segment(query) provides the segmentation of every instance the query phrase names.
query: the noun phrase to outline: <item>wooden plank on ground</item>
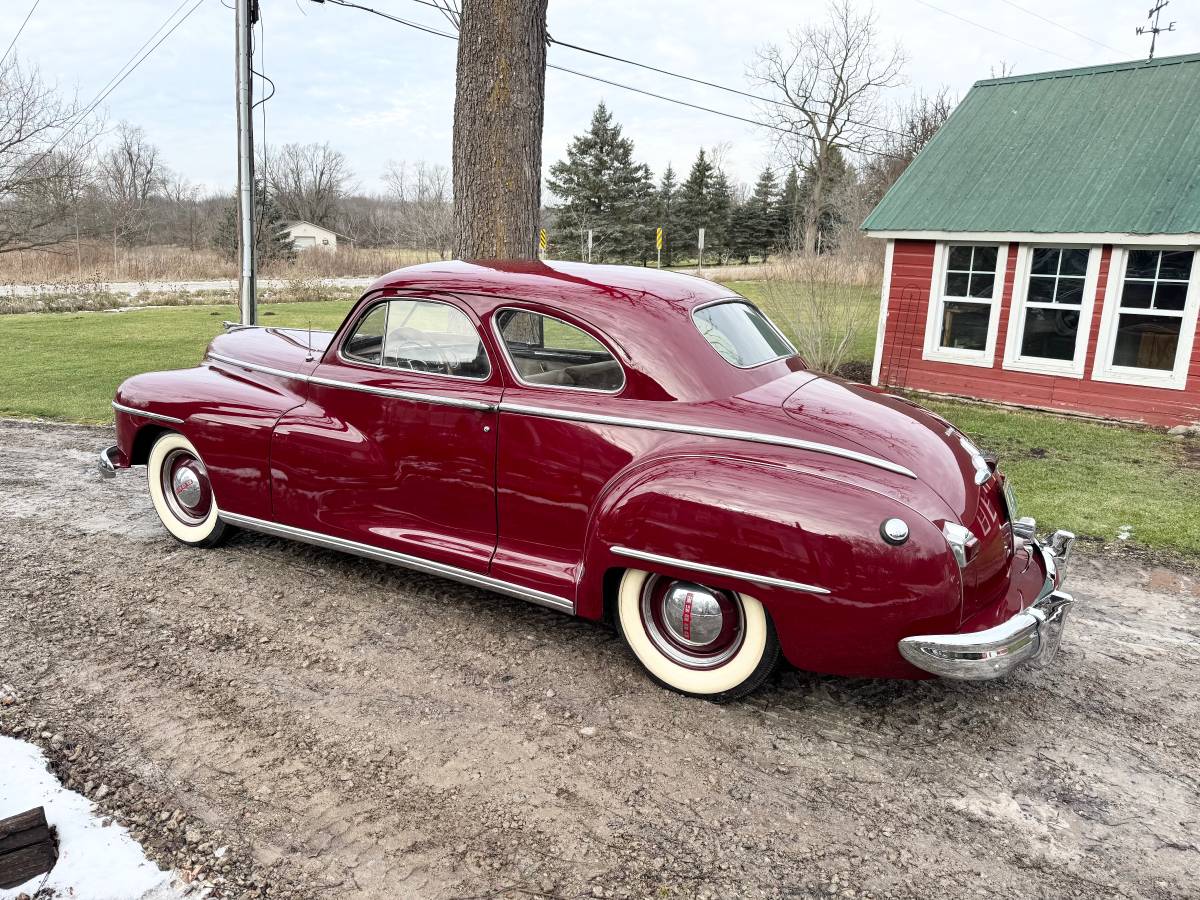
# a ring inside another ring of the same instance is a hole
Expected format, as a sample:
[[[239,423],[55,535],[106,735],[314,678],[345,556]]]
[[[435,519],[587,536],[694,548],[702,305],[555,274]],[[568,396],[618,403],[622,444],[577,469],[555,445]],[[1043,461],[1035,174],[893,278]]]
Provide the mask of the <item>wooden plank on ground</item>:
[[[53,869],[58,857],[56,837],[52,828],[48,825],[43,808],[40,807],[0,820],[0,889],[14,888]]]

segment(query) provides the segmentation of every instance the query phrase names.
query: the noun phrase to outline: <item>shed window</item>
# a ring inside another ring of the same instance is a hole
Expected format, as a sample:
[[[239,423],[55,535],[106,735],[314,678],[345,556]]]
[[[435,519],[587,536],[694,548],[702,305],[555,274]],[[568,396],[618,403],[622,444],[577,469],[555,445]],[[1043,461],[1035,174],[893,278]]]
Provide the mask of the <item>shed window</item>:
[[[1005,367],[1030,372],[1082,377],[1088,332],[1095,292],[1099,253],[1085,247],[1021,245],[1018,254],[1012,309],[1005,356]]]
[[[1105,308],[1104,347],[1098,355],[1096,377],[1105,380],[1182,389],[1186,384],[1199,304],[1196,280],[1195,250],[1178,248],[1130,248],[1123,251],[1123,265],[1114,267],[1114,286],[1108,292],[1112,309]]]
[[[1003,278],[1004,255],[1000,245],[962,244],[943,244],[938,249],[926,342],[926,358],[990,366],[995,341],[996,307]]]

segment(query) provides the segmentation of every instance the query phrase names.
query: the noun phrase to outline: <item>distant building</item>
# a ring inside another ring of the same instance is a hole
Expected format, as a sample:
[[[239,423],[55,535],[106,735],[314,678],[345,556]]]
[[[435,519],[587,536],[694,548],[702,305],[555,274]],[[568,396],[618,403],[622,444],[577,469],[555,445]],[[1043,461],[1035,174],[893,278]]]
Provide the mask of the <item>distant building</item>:
[[[296,220],[287,223],[283,233],[291,239],[296,250],[301,251],[315,249],[336,250],[339,237],[344,237],[331,230],[303,220]]]
[[[873,383],[1163,425],[1200,421],[1200,341],[1196,341],[1200,294],[1200,124],[1200,54],[979,81],[866,220],[862,228],[887,242],[881,313]]]

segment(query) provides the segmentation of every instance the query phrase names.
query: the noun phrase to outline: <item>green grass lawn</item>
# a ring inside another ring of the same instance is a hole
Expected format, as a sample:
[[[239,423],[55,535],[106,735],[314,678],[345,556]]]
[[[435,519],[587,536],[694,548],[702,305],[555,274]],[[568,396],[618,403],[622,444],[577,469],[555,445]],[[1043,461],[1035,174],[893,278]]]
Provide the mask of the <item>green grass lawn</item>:
[[[984,448],[997,452],[1016,489],[1022,513],[1036,517],[1043,527],[1063,527],[1083,535],[1113,541],[1122,525],[1132,527],[1131,541],[1146,548],[1173,551],[1200,558],[1200,452],[1189,453],[1190,444],[1151,430],[1101,425],[1080,420],[965,403],[931,401],[926,404],[963,428]],[[236,317],[236,308],[229,306],[185,306],[114,313],[104,312],[0,315],[0,415],[95,423],[112,422],[110,402],[117,384],[135,373],[196,365],[223,320]],[[262,323],[331,330],[339,324],[351,304],[350,300],[266,305],[261,311]],[[851,356],[868,361],[874,342],[875,291],[864,287],[860,299],[865,331]],[[770,309],[757,282],[736,282],[730,287]]]
[[[0,415],[98,423],[112,422],[111,400],[118,384],[128,376],[147,371],[189,367],[198,363],[208,342],[221,331],[222,320],[237,318],[237,308],[230,306],[189,306],[119,312],[39,313],[0,316]],[[275,304],[260,309],[261,323],[320,329],[336,328],[352,304],[348,301]]]

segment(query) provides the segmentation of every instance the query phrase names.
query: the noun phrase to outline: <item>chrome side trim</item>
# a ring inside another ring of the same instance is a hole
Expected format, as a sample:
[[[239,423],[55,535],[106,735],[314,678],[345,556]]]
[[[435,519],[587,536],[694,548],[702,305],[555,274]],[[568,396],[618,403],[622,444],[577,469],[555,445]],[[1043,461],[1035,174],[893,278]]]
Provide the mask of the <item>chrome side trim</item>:
[[[597,424],[631,427],[675,433],[721,438],[801,449],[852,460],[916,479],[916,474],[906,467],[871,455],[830,445],[787,437],[729,429],[715,428],[591,413],[537,407],[503,401],[499,405],[500,411],[540,417]]]
[[[176,417],[151,412],[124,405],[114,401],[111,404],[114,409],[122,412],[172,424],[183,424],[184,420]]]
[[[419,557],[385,549],[362,543],[278,523],[271,522],[221,510],[219,514],[221,519],[236,526],[274,536],[286,538],[399,566],[413,570],[446,578],[573,614],[576,608],[572,600],[548,593],[527,588],[504,581]]]
[[[698,572],[735,578],[755,583],[826,596],[831,593],[828,589],[819,586],[735,570],[632,549],[621,546],[614,546],[610,549],[616,555],[664,565],[673,566]]]
[[[275,376],[313,384],[356,391],[385,397],[425,402],[432,404],[485,411],[495,410],[495,405],[482,401],[463,398],[457,398],[344,382],[332,379],[281,370],[255,363],[251,363],[216,353],[209,352],[206,359]]]

